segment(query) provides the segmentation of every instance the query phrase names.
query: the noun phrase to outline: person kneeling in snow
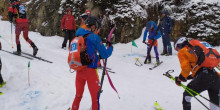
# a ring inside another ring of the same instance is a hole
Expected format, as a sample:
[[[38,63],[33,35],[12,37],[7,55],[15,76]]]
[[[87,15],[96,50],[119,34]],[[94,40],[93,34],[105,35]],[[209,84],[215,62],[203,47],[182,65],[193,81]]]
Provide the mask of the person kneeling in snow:
[[[175,77],[176,84],[180,87],[181,81],[184,82],[185,82],[189,79],[193,79],[192,80],[187,86],[189,88],[197,92],[198,93],[200,93],[206,90],[207,90],[210,98],[210,101],[217,105],[219,105],[219,97],[218,97],[220,85],[219,82],[219,77],[216,71],[211,67],[205,67],[199,64],[200,62],[205,60],[201,53],[199,57],[198,55],[193,48],[198,48],[202,49],[200,47],[196,46],[193,47],[191,42],[185,37],[180,37],[175,40],[174,45],[175,50],[178,51],[178,56],[182,71],[178,77]],[[183,103],[182,101],[183,106],[183,110],[191,110],[191,99],[192,97],[186,90],[183,94]],[[210,109],[213,110],[220,110],[214,105],[212,103]],[[191,93],[195,96],[198,94]],[[190,72],[192,72],[191,76],[190,73]]]
[[[157,48],[158,46],[157,39],[161,37],[161,35],[160,30],[159,32],[155,22],[153,21],[149,21],[148,23],[147,21],[145,32],[144,31],[143,43],[148,44],[147,45],[147,56],[144,62],[144,64],[151,63],[151,57],[150,52],[152,47],[154,46],[154,50],[156,57],[156,64],[159,64],[159,56]],[[148,42],[146,43],[145,40],[146,42],[147,32],[148,34]]]

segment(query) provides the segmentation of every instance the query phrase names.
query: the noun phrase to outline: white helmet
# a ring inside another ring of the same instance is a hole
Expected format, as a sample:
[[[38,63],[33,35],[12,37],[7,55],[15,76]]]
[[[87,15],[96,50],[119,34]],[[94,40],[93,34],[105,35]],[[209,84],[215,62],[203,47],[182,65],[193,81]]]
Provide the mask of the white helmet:
[[[174,42],[174,47],[176,51],[178,51],[183,48],[186,44],[187,42],[188,44],[188,39],[185,37],[178,37]]]
[[[26,12],[25,7],[22,5],[20,5],[19,8],[19,13],[21,14],[25,14]]]

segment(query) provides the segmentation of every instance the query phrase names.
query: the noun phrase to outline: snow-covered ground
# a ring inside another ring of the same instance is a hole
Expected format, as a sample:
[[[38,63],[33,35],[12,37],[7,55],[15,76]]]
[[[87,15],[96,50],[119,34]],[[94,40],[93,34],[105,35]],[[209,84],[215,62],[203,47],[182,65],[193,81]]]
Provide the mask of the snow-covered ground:
[[[2,69],[2,76],[7,83],[4,87],[0,89],[4,94],[0,96],[0,106],[1,110],[65,110],[71,106],[75,95],[75,81],[76,73],[69,73],[69,68],[67,62],[68,50],[61,49],[63,38],[58,36],[48,37],[41,36],[39,33],[31,32],[29,34],[30,39],[33,40],[39,49],[39,53],[36,55],[54,62],[52,64],[40,61],[36,59],[30,61],[24,58],[13,55],[0,51],[3,66]],[[166,110],[182,110],[182,98],[183,88],[176,86],[173,81],[162,75],[165,72],[173,68],[175,71],[172,75],[179,75],[180,71],[179,62],[175,51],[173,49],[173,56],[160,56],[160,60],[164,62],[161,66],[153,70],[148,69],[154,65],[152,64],[146,65],[139,67],[135,65],[135,58],[139,58],[142,63],[144,61],[146,53],[146,46],[142,42],[142,35],[140,38],[135,41],[139,48],[132,47],[131,43],[123,44],[116,44],[112,55],[108,60],[107,66],[117,73],[113,74],[109,73],[115,86],[119,93],[121,99],[118,99],[117,95],[109,85],[106,76],[104,82],[102,95],[100,100],[101,110],[154,110],[154,102],[156,101]],[[17,50],[11,48],[11,26],[9,22],[5,21],[0,21],[0,31],[2,47],[4,50],[13,51]],[[87,87],[86,85],[84,95],[81,102],[80,110],[89,110],[91,106],[91,98]],[[192,110],[207,110],[199,102],[192,98]],[[22,49],[25,52],[32,53],[32,48],[29,47],[22,37],[20,37]],[[28,86],[28,62],[31,61],[30,72],[30,86]],[[159,41],[159,53],[162,53],[162,43],[160,38]],[[201,94],[208,97],[207,91]],[[199,98],[207,105],[210,103]],[[102,70],[99,70],[99,76],[101,76]],[[155,62],[156,58],[151,60]],[[216,48],[220,51],[220,47]],[[153,52],[151,56],[154,56]],[[13,43],[15,44],[14,38]]]

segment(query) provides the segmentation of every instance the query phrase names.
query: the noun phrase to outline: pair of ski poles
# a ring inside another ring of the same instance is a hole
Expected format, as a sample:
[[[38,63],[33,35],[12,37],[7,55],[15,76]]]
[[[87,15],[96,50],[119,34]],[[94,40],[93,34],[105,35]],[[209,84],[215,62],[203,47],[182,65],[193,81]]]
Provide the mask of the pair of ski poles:
[[[180,82],[180,86],[183,87],[186,92],[187,92],[199,102],[206,108],[209,110],[211,110],[209,108],[196,97],[195,96],[197,95],[201,97],[207,101],[211,103],[217,107],[220,108],[220,106],[212,102],[208,99],[195,91],[190,88],[186,86],[181,83]],[[175,78],[171,75],[169,74],[174,72],[174,70],[168,70],[167,72],[162,75],[164,75],[173,80],[174,82],[175,80]]]

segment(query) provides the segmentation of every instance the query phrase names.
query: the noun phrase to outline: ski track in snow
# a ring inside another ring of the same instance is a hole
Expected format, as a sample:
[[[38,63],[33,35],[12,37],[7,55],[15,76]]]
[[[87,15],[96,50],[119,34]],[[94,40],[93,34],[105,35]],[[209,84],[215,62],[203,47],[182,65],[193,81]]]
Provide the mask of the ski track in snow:
[[[31,60],[30,73],[30,86],[28,86],[28,62],[30,60],[0,51],[3,66],[2,69],[2,76],[7,83],[4,87],[0,89],[4,94],[0,96],[0,106],[1,110],[65,110],[71,106],[75,96],[75,73],[70,73],[68,64],[67,63],[68,50],[62,50],[61,46],[63,38],[58,36],[46,37],[42,36],[38,33],[34,32],[29,32],[29,36],[39,48],[38,56],[54,62],[51,64],[36,59]],[[117,73],[113,74],[109,73],[114,84],[119,93],[121,99],[118,99],[117,95],[110,86],[107,77],[105,77],[103,88],[103,92],[100,99],[101,110],[154,110],[154,102],[156,101],[166,110],[182,110],[182,94],[184,90],[180,87],[176,86],[173,81],[162,75],[165,72],[173,68],[176,71],[171,75],[178,76],[181,70],[177,56],[177,52],[173,50],[173,56],[160,56],[160,60],[164,63],[153,70],[148,69],[154,65],[152,64],[144,64],[143,66],[139,67],[135,65],[135,58],[139,58],[140,62],[143,63],[146,55],[146,45],[142,43],[142,34],[139,39],[135,40],[135,42],[139,48],[131,47],[131,42],[126,44],[116,44],[112,55],[108,60],[107,66]],[[0,40],[2,44],[2,48],[9,51],[16,51],[16,45],[13,50],[7,42],[11,43],[11,24],[6,21],[0,21],[0,34],[2,37]],[[91,106],[91,98],[86,84],[84,93],[79,110],[88,110]],[[33,51],[24,40],[21,36],[20,38],[22,51],[30,53]],[[194,99],[192,99],[192,110],[206,110],[201,104]],[[160,38],[158,42],[159,46],[159,53],[162,53],[162,42]],[[15,40],[14,27],[13,30],[13,42],[15,45]],[[206,105],[210,104],[199,97],[197,98],[201,99]],[[208,97],[207,91],[201,94]],[[98,70],[99,74],[101,78],[102,70]],[[152,62],[156,62],[156,58],[152,58]],[[154,56],[153,50],[150,55]],[[216,48],[220,51],[220,47]]]

